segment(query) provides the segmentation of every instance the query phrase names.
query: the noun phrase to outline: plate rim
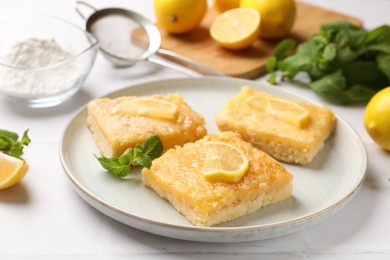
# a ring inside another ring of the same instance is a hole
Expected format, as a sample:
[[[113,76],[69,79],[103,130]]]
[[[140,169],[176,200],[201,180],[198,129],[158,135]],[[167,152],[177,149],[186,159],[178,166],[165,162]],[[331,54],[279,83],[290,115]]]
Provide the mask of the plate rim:
[[[307,214],[284,221],[280,221],[266,225],[258,225],[227,227],[213,227],[187,226],[177,225],[149,219],[133,214],[111,204],[90,191],[80,183],[67,167],[63,153],[63,145],[64,138],[73,122],[84,113],[86,113],[87,103],[78,110],[66,125],[60,137],[59,148],[60,162],[65,173],[72,183],[77,193],[81,192],[90,199],[102,206],[123,216],[129,217],[133,220],[142,222],[148,224],[152,224],[164,228],[191,232],[208,233],[210,232],[220,234],[242,233],[266,231],[274,229],[278,229],[294,225],[300,225],[311,220],[315,220],[322,216],[328,215],[329,216],[335,213],[349,202],[361,188],[367,175],[368,157],[366,149],[360,137],[354,128],[339,115],[335,113],[337,120],[342,122],[354,136],[354,138],[361,148],[360,152],[362,156],[362,167],[359,173],[361,178],[353,188],[348,193],[335,203],[323,209],[310,214]],[[165,84],[170,82],[191,81],[225,81],[223,80],[235,81],[241,85],[245,83],[255,85],[260,85],[266,88],[270,87],[262,82],[228,77],[223,78],[219,77],[208,76],[197,78],[172,78],[160,80],[155,80],[132,84],[130,85],[108,93],[98,98],[118,96],[121,92],[125,92],[133,88],[140,88],[147,85]],[[280,91],[295,98],[296,97],[302,100],[313,104],[322,105],[299,94],[283,89],[277,89]],[[85,198],[78,194],[93,207],[109,217],[126,224],[128,224],[114,217],[109,215],[94,205]],[[163,236],[177,238],[176,236],[170,236],[166,234],[155,233]],[[284,232],[279,236],[298,231],[294,230],[290,232]],[[255,238],[255,239],[239,240],[236,242],[254,240],[260,240]],[[187,239],[194,241],[209,241],[207,240]],[[143,230],[144,232],[154,233],[154,232]],[[135,226],[127,225],[136,228]]]

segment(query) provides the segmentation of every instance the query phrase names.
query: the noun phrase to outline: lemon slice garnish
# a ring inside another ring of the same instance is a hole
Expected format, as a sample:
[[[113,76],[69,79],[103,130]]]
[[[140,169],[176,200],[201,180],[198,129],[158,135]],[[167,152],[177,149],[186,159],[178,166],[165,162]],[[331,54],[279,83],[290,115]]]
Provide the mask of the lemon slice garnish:
[[[149,117],[164,120],[176,120],[178,115],[178,109],[177,105],[168,101],[160,99],[152,98],[138,98],[128,102],[120,103],[113,108],[111,112],[115,114],[130,115],[136,116]]]
[[[210,28],[210,34],[213,39],[218,43],[223,46],[229,49],[237,50],[247,48],[256,41],[259,35],[260,23],[260,14],[256,10],[249,8],[235,8],[227,11],[217,16],[213,22]]]
[[[205,145],[205,161],[202,169],[202,173],[204,177],[207,181],[214,182],[236,182],[240,181],[247,171],[249,163],[248,159],[244,153],[237,148],[229,144],[221,142],[206,142]]]
[[[27,172],[29,167],[26,161],[16,158],[0,152],[0,189],[3,189],[11,186],[17,183],[24,177]]]
[[[275,97],[252,97],[247,100],[250,106],[256,110],[265,112],[281,120],[299,128],[306,128],[310,121],[310,116],[308,110],[296,103],[288,100]]]

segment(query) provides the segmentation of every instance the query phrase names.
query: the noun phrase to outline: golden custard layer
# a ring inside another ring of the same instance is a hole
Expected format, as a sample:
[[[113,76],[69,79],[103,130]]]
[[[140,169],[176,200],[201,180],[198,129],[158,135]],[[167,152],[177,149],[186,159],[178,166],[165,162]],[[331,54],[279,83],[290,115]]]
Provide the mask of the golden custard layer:
[[[245,85],[237,94],[237,95],[227,102],[223,108],[215,115],[215,120],[220,131],[235,131],[241,134],[242,138],[251,143],[256,147],[264,151],[276,159],[289,163],[302,164],[306,164],[310,162],[323,147],[325,141],[335,129],[336,122],[336,118],[332,111],[325,107],[312,104],[308,104],[289,99],[280,98],[254,89]],[[273,105],[266,100],[276,101],[281,100],[281,103],[291,107],[299,116],[288,116],[288,111],[276,111],[272,109],[263,109]],[[262,104],[253,105],[254,99],[257,103],[261,101],[268,102],[261,109],[257,109]],[[298,117],[301,116],[302,121]]]
[[[120,156],[128,147],[133,147],[137,144],[141,144],[152,135],[158,135],[162,141],[165,150],[175,146],[198,140],[208,133],[204,126],[205,122],[203,117],[192,109],[183,99],[179,94],[169,94],[167,95],[156,95],[145,97],[129,96],[119,97],[114,99],[104,98],[91,101],[88,106],[87,126],[92,133],[102,155],[106,157]]]
[[[225,132],[218,135],[211,134],[193,143],[187,143],[182,147],[178,147],[169,150],[159,158],[154,160],[150,169],[143,168],[142,172],[145,185],[149,186],[160,196],[166,199],[193,224],[199,226],[211,226],[228,221],[253,212],[263,206],[283,200],[291,196],[292,190],[292,175],[278,162],[265,153],[253,147],[242,139],[239,134],[231,132]],[[214,183],[206,181],[202,173],[202,169],[204,164],[207,145],[204,144],[211,141],[225,142],[236,147],[246,155],[249,161],[249,166],[245,175],[237,183],[230,183],[218,182]]]

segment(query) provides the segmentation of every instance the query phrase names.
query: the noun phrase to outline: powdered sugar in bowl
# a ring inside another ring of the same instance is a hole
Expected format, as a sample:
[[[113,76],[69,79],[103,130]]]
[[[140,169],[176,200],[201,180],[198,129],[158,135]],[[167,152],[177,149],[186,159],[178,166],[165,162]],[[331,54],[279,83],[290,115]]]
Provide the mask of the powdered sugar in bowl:
[[[52,16],[38,15],[33,15],[20,19],[16,19],[12,22],[0,24],[0,93],[10,100],[31,107],[49,107],[57,105],[74,95],[81,87],[89,74],[96,58],[98,43],[95,37],[84,30],[64,20]]]

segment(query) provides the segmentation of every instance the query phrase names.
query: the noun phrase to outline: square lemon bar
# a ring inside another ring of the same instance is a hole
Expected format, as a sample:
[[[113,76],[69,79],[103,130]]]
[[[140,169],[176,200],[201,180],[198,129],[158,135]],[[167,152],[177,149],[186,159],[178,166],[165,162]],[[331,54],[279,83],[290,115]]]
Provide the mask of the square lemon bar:
[[[144,96],[125,96],[112,99],[106,98],[97,99],[90,102],[87,107],[87,126],[92,133],[96,143],[102,155],[106,157],[120,156],[127,148],[140,144],[153,135],[158,135],[163,143],[164,151],[177,145],[181,145],[198,140],[207,134],[204,117],[197,113],[186,103],[181,95],[174,93],[173,94]]]
[[[289,163],[298,164],[307,164],[314,158],[323,147],[325,142],[331,134],[335,128],[336,122],[336,118],[333,112],[329,109],[323,106],[315,105],[279,97],[263,92],[256,90],[248,86],[244,86],[233,98],[228,101],[215,117],[216,123],[220,131],[235,131],[241,134],[244,140],[248,141],[254,146],[264,151],[276,159]]]
[[[192,223],[197,226],[212,226],[235,219],[253,212],[264,206],[281,201],[291,196],[292,192],[292,182],[293,176],[277,161],[265,153],[251,146],[248,142],[244,141],[238,133],[230,132],[225,132],[220,134],[211,134],[193,143],[188,143],[183,146],[170,149],[159,158],[154,160],[150,169],[142,169],[143,182],[152,189],[160,196],[168,201],[183,215]],[[233,161],[241,162],[241,158],[233,158],[226,154],[220,157],[221,161],[216,160],[217,154],[211,147],[223,146],[234,151],[233,154],[239,154],[247,159],[246,167],[238,179],[227,181],[223,179],[210,181],[205,175],[205,166],[209,159],[217,161],[222,169],[224,164],[229,164]]]

